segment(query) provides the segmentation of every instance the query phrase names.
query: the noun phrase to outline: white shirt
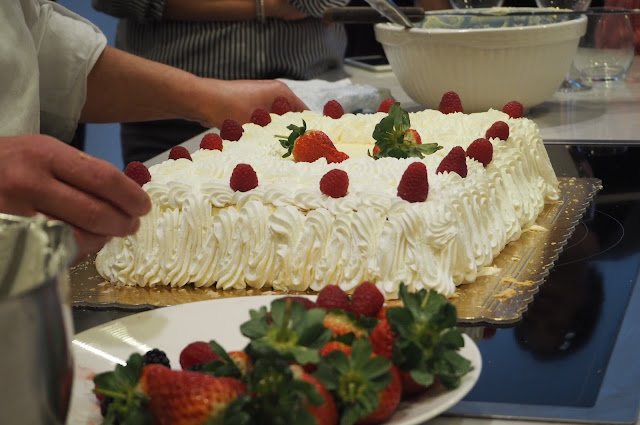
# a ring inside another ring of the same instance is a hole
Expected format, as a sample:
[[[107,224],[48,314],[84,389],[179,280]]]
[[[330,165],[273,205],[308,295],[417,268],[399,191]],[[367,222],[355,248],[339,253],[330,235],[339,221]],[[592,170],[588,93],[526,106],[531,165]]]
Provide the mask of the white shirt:
[[[106,39],[99,29],[86,20],[57,4],[44,0],[0,0],[0,136],[43,133],[68,141],[73,137],[86,96],[87,76],[106,45]]]

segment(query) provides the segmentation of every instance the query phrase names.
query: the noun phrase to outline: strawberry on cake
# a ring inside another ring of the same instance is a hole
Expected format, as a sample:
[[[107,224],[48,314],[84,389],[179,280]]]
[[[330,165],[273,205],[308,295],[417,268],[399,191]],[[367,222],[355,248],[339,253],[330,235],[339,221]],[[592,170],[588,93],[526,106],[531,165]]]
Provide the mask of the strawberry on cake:
[[[149,169],[151,180],[141,179],[154,204],[135,235],[111,240],[97,256],[96,267],[103,277],[116,285],[213,287],[218,289],[269,288],[284,291],[318,291],[328,285],[337,285],[349,293],[362,281],[371,281],[389,298],[396,298],[401,281],[411,289],[430,288],[450,297],[459,284],[475,281],[481,268],[488,266],[509,242],[517,240],[525,228],[532,226],[546,203],[558,199],[558,183],[535,122],[522,117],[522,110],[514,101],[501,110],[465,114],[456,93],[446,93],[441,109],[408,113],[396,102],[386,99],[375,114],[341,114],[334,102],[326,108],[327,115],[309,111],[291,112],[280,98],[267,118],[259,111],[254,121],[243,125],[229,121],[221,130],[221,144],[206,134],[200,149],[187,155],[181,154]],[[136,176],[144,175],[137,164]]]

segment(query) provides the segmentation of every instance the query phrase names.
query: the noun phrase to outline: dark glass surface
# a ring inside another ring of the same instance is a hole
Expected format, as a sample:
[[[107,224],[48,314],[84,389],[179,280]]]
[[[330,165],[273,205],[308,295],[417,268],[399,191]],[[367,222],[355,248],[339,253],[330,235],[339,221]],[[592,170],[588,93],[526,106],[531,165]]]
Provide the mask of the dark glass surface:
[[[464,400],[474,402],[488,402],[533,405],[586,407],[593,406],[602,388],[603,381],[632,291],[638,280],[640,263],[640,146],[629,147],[575,146],[548,146],[554,167],[564,170],[575,170],[576,175],[583,177],[596,177],[602,180],[603,188],[581,221],[553,269],[521,321],[513,327],[498,329],[486,328],[483,339],[477,342],[483,359],[483,370],[478,383]],[[568,166],[558,161],[571,161],[574,166]]]

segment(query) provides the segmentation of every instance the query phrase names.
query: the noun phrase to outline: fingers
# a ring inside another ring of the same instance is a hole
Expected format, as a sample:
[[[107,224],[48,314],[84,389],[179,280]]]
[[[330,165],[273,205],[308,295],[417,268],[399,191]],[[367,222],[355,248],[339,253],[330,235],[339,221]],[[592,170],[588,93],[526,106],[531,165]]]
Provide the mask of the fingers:
[[[97,252],[108,242],[110,238],[102,235],[97,235],[74,227],[73,231],[73,235],[76,242],[76,248],[77,250],[76,255],[73,261],[73,265],[77,264],[85,259],[90,255]]]
[[[139,226],[139,219],[137,215],[131,215],[124,212],[119,208],[95,196],[64,183],[53,180],[35,201],[35,208],[40,211],[64,221],[85,231],[104,236],[124,236],[134,233]]]
[[[56,178],[81,192],[86,192],[87,196],[79,197],[80,193],[73,194],[66,189],[63,193],[68,200],[87,201],[91,195],[98,199],[104,200],[103,206],[109,204],[113,207],[109,210],[118,209],[132,217],[136,217],[146,214],[150,209],[151,204],[148,196],[139,185],[122,173],[119,169],[105,161],[90,156],[67,146],[62,148],[69,148],[70,152],[65,152],[54,160],[51,165],[51,170]]]

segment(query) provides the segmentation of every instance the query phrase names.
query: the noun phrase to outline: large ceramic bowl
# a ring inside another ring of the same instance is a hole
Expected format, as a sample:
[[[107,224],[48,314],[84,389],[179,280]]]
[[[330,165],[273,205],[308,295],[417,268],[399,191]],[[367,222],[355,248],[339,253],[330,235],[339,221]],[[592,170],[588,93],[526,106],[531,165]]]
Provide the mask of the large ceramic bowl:
[[[504,11],[529,11],[533,13],[541,9],[530,8],[496,8],[490,9],[451,10],[427,13],[425,20],[414,28],[408,29],[392,24],[375,24],[376,39],[380,42],[403,89],[413,100],[427,108],[437,109],[443,93],[455,90],[460,96],[465,112],[481,112],[490,108],[499,109],[509,101],[518,100],[527,109],[544,102],[557,90],[569,70],[577,49],[579,40],[586,30],[587,18],[583,15],[547,15],[505,16]],[[468,12],[491,12],[494,16],[468,16]]]

